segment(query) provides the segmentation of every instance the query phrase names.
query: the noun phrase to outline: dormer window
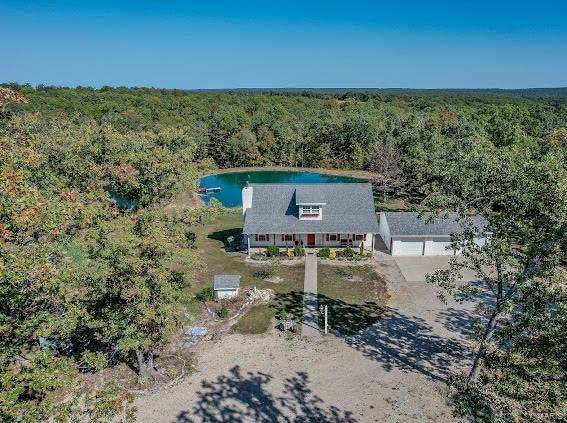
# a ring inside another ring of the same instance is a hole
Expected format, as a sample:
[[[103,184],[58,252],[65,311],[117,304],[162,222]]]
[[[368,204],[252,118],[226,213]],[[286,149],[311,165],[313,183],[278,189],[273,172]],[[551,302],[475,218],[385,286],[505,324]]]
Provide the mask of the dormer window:
[[[300,221],[301,220],[322,220],[323,208],[326,204],[324,196],[317,184],[312,184],[310,185],[304,185],[296,187],[295,196],[295,201],[297,208]]]
[[[301,211],[301,217],[318,217],[320,214],[320,206],[302,206]]]
[[[300,205],[299,208],[299,216],[300,220],[322,220],[322,207],[319,205]]]

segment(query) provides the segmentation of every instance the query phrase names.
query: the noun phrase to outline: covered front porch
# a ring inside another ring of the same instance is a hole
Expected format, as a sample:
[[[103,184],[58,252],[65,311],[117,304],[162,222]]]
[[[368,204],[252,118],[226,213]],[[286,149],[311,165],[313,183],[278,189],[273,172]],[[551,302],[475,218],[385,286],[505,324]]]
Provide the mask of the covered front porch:
[[[277,246],[281,248],[288,248],[292,249],[296,246],[301,246],[307,249],[311,248],[316,249],[327,247],[332,248],[346,248],[344,247],[358,248],[362,245],[365,251],[373,251],[374,243],[374,235],[370,233],[294,233],[292,234],[251,234],[245,235],[244,242],[248,245],[249,254],[254,249],[261,249],[270,246]]]

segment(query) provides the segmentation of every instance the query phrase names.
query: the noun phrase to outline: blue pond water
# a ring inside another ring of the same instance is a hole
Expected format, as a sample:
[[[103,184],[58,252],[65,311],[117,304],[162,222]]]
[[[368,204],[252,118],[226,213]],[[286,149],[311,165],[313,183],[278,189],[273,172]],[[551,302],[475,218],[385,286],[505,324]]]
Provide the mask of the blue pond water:
[[[200,180],[200,186],[209,188],[220,187],[220,192],[212,193],[202,198],[207,204],[212,197],[217,199],[226,207],[236,207],[242,205],[241,191],[247,182],[254,183],[345,183],[367,182],[366,180],[352,177],[327,175],[319,173],[288,171],[253,171],[249,172],[225,173],[205,177]]]

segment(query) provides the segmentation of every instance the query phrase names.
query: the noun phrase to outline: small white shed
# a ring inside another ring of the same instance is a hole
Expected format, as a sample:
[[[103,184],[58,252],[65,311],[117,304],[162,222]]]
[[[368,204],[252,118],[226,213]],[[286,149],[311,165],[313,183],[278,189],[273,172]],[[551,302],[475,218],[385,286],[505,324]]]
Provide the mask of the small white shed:
[[[239,292],[240,286],[240,275],[214,275],[214,289],[217,297],[221,299],[226,298],[233,298],[237,296]]]

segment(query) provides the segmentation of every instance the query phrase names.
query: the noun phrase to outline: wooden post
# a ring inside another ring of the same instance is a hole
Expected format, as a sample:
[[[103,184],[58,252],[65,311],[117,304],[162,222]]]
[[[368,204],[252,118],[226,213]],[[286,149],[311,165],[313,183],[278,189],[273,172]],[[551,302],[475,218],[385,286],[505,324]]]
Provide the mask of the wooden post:
[[[325,319],[324,328],[324,333],[327,334],[328,334],[328,307],[326,304],[324,307],[324,315]]]
[[[247,235],[247,241],[248,253],[248,257],[250,257],[250,235]]]

